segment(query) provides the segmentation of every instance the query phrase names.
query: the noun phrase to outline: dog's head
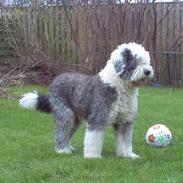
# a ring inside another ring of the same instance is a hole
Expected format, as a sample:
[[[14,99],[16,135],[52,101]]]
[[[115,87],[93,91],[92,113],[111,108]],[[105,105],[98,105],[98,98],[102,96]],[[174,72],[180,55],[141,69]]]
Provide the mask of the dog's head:
[[[154,75],[153,69],[151,65],[150,64],[150,57],[148,51],[145,50],[140,44],[134,43],[129,43],[127,44],[123,44],[119,46],[118,47],[118,48],[111,53],[110,61],[113,63],[115,70],[117,74],[121,79],[126,80],[133,83],[137,83],[148,79],[152,79]]]

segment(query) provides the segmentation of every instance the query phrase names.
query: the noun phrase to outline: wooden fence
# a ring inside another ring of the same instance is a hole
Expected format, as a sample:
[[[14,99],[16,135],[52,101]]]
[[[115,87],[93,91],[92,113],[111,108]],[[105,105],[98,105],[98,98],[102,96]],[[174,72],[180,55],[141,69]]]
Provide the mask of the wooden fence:
[[[12,49],[18,54],[32,54],[36,46],[49,55],[59,60],[69,67],[81,72],[88,73],[97,73],[105,64],[110,55],[111,51],[119,44],[126,42],[134,41],[142,44],[151,52],[151,56],[156,73],[157,81],[164,85],[183,86],[183,54],[179,54],[183,51],[183,3],[158,3],[154,4],[150,3],[128,4],[119,5],[81,6],[58,7],[27,9],[16,8],[3,10],[0,22],[1,41],[0,46],[0,56],[12,55]],[[166,52],[174,52],[172,55]]]

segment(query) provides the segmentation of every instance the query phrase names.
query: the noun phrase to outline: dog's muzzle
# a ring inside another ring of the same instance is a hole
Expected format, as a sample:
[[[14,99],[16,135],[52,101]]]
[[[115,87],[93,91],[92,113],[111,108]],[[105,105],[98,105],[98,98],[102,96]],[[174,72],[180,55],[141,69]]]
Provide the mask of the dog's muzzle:
[[[143,75],[142,79],[146,79],[149,80],[153,79],[154,75],[154,72],[152,66],[147,66],[149,67],[143,68]]]
[[[148,77],[150,75],[151,71],[147,69],[144,69],[144,75]]]

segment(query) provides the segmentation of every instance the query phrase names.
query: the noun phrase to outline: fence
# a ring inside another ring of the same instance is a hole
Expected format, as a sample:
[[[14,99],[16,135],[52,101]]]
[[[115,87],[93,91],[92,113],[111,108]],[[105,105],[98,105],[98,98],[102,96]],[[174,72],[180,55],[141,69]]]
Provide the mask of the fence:
[[[0,55],[12,55],[12,49],[16,50],[16,54],[32,54],[35,47],[39,46],[44,52],[51,56],[60,60],[66,65],[78,71],[88,73],[97,73],[105,64],[110,55],[110,52],[119,44],[126,42],[134,41],[142,44],[152,53],[151,56],[156,73],[157,80],[164,85],[170,85],[183,86],[183,55],[178,53],[174,54],[165,53],[159,54],[162,52],[183,52],[183,2],[175,2],[173,3],[158,3],[154,4],[150,3],[126,4],[120,5],[78,6],[56,7],[27,9],[25,8],[3,9],[0,24],[1,30],[7,35],[0,44]],[[4,25],[4,29],[1,28],[1,24]],[[5,47],[7,51],[2,51]]]
[[[168,86],[177,87],[183,87],[183,53],[181,52],[158,52],[150,54],[155,56],[154,57],[158,58],[158,60],[160,64],[158,66],[160,67],[156,67],[156,77],[157,81],[163,85]]]

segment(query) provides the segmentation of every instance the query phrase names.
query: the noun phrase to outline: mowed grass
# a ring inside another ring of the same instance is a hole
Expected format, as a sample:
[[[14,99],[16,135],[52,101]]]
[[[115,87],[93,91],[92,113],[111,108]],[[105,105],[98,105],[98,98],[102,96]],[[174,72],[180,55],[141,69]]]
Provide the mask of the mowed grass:
[[[183,89],[177,89],[173,92],[171,89],[159,88],[140,88],[139,105],[139,112],[137,121],[135,126],[133,139],[134,151],[141,156],[141,159],[135,160],[120,158],[115,158],[115,141],[112,127],[108,128],[105,138],[103,153],[103,159],[93,159],[87,160],[83,158],[83,144],[85,125],[82,126],[73,140],[73,145],[78,149],[71,155],[56,154],[54,150],[54,122],[53,115],[50,115],[20,108],[17,100],[0,99],[0,183],[77,183],[145,183],[183,183],[183,93]],[[165,148],[152,148],[145,144],[145,135],[148,128],[152,125],[159,122],[165,124],[170,128],[173,134],[173,143]],[[34,87],[29,87],[13,89],[14,94],[18,96],[23,93],[35,89],[46,92],[46,88]]]

